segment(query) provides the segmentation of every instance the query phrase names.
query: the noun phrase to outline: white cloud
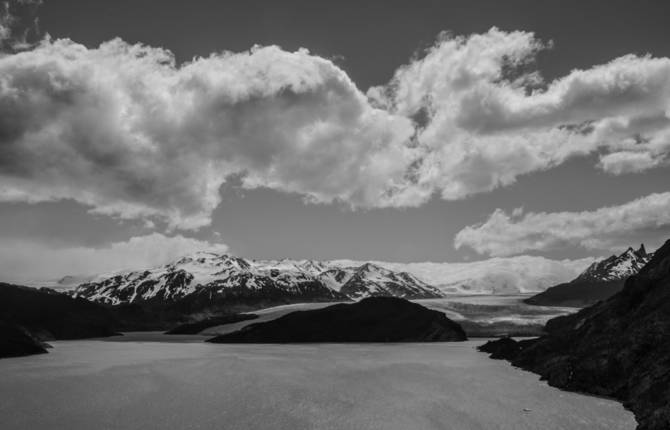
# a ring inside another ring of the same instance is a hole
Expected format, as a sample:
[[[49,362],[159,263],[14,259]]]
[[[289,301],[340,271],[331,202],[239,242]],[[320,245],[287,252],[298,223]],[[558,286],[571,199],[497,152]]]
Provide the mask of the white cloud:
[[[455,246],[459,248],[467,246],[479,253],[495,256],[503,256],[517,254],[528,251],[545,251],[566,246],[579,246],[589,249],[612,250],[616,248],[624,248],[638,242],[642,239],[650,239],[653,245],[659,245],[670,231],[670,192],[649,195],[618,206],[605,207],[592,211],[572,212],[539,213],[516,211],[511,216],[499,209],[492,213],[485,223],[464,228],[455,236]]]
[[[636,137],[650,143],[635,146],[635,151],[654,160],[648,164],[636,163],[637,171],[657,166],[670,151],[670,59],[628,55],[586,70],[575,70],[565,76],[545,85],[537,71],[524,72],[543,45],[528,32],[504,32],[494,28],[487,33],[468,37],[443,38],[422,57],[399,69],[389,86],[373,88],[367,94],[378,104],[397,114],[422,118],[423,127],[417,130],[417,139],[424,151],[421,164],[415,172],[419,185],[439,191],[444,199],[456,199],[513,183],[519,175],[554,167],[569,158],[599,151],[607,153],[617,151]],[[615,169],[606,154],[599,166],[610,173],[623,173],[625,168]]]
[[[66,275],[90,275],[113,272],[126,269],[141,269],[165,264],[183,255],[198,251],[226,252],[228,248],[225,244],[209,242],[181,236],[167,236],[157,233],[133,237],[126,241],[112,243],[101,248],[85,247],[52,247],[42,243],[19,240],[3,240],[0,244],[0,268],[1,280],[19,282],[52,279],[56,279]]]
[[[442,37],[425,54],[397,70],[390,84],[361,92],[344,71],[330,61],[301,50],[289,53],[275,46],[257,47],[242,53],[224,52],[177,66],[168,50],[128,44],[117,39],[91,49],[68,40],[44,41],[32,50],[0,57],[0,201],[45,201],[69,198],[91,207],[94,212],[125,218],[164,220],[170,228],[192,229],[207,225],[220,202],[219,187],[232,175],[240,177],[245,188],[266,187],[299,194],[312,203],[342,202],[356,208],[418,206],[437,193],[446,199],[457,199],[514,183],[519,175],[549,169],[574,156],[601,153],[600,168],[615,175],[664,165],[670,149],[670,59],[626,56],[587,70],[577,70],[546,85],[537,72],[527,71],[536,53],[545,46],[530,33],[494,30],[467,37]]]
[[[93,207],[96,212],[127,218],[140,217],[163,218],[171,227],[194,228],[209,224],[211,212],[220,203],[219,188],[229,175],[242,174],[245,187],[268,187],[302,194],[315,203],[342,200],[359,207],[413,204],[394,190],[405,182],[405,170],[417,152],[406,145],[413,131],[409,120],[371,107],[346,74],[331,62],[302,50],[291,53],[275,47],[258,47],[240,54],[226,53],[198,59],[177,68],[169,51],[125,43],[117,38],[93,50],[66,40],[46,41],[33,50],[0,58],[0,179],[0,200],[38,201],[71,198]]]
[[[628,173],[637,173],[660,165],[664,163],[663,157],[655,158],[651,153],[647,152],[620,151],[604,155],[600,157],[599,166],[605,171],[617,175]]]

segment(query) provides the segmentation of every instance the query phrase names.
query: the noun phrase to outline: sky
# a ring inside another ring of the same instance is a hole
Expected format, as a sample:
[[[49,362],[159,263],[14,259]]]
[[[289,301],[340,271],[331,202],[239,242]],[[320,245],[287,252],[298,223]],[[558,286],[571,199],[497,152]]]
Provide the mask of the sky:
[[[28,277],[38,261],[41,276],[154,264],[197,249],[213,249],[253,258],[294,258],[456,262],[525,255],[560,259],[607,255],[644,242],[653,249],[670,237],[670,200],[668,160],[670,149],[670,47],[666,20],[670,7],[666,1],[375,1],[357,2],[283,1],[180,1],[12,0],[0,15],[0,236],[0,271],[7,277]]]

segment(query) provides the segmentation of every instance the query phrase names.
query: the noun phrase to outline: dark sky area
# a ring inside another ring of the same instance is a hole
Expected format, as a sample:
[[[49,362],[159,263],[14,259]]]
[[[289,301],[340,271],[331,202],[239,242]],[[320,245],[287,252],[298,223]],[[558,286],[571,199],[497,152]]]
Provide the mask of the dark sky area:
[[[270,2],[259,0],[233,1],[201,0],[190,2],[170,0],[60,0],[45,2],[39,12],[42,27],[55,37],[67,37],[92,47],[113,37],[171,49],[181,61],[223,50],[242,51],[255,44],[276,44],[288,50],[305,47],[315,54],[335,58],[362,89],[387,82],[394,70],[419,49],[432,45],[440,32],[449,31],[455,34],[481,33],[494,26],[504,30],[533,31],[541,40],[554,40],[554,49],[539,55],[538,66],[547,80],[563,75],[575,68],[585,68],[630,53],[670,56],[670,45],[667,41],[667,19],[670,14],[670,3],[666,1],[588,1],[566,0],[560,1],[506,0],[455,1],[417,0],[320,1],[294,0]]]

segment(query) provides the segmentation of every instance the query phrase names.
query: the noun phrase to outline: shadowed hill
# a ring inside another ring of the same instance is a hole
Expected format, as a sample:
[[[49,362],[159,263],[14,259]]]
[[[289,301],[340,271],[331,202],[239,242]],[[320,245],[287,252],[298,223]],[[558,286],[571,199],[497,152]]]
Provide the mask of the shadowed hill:
[[[18,325],[0,320],[0,358],[15,357],[43,353],[47,352],[43,344],[34,338]]]
[[[419,342],[462,341],[467,339],[461,326],[447,318],[443,313],[426,308],[403,299],[386,297],[373,297],[351,304],[339,304],[320,309],[294,312],[274,320],[250,325],[239,331],[215,337],[208,342],[217,343],[298,343],[321,342]]]
[[[18,325],[26,329],[33,335],[41,340],[59,339],[77,339],[109,336],[115,334],[117,321],[113,314],[107,308],[83,299],[77,299],[46,289],[37,289],[3,283],[0,283],[0,321]]]

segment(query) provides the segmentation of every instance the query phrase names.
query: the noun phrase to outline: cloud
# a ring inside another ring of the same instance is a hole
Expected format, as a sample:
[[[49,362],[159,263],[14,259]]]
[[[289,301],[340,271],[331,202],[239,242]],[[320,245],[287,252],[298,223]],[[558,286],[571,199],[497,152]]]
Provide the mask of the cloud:
[[[465,37],[442,37],[425,55],[400,68],[389,85],[370,89],[367,94],[377,104],[396,114],[421,118],[416,137],[425,154],[415,171],[418,184],[439,191],[444,199],[454,199],[512,184],[521,175],[554,167],[573,157],[599,152],[604,155],[598,167],[615,174],[657,167],[670,151],[670,59],[627,55],[586,70],[577,70],[546,84],[538,72],[531,69],[536,52],[547,47],[528,32],[504,32],[494,28],[487,33]],[[623,146],[637,153],[636,169],[616,168],[612,163],[616,157],[607,154],[620,151]],[[651,160],[646,163],[639,162],[643,155]]]
[[[670,192],[652,194],[618,206],[604,207],[593,211],[573,212],[538,213],[518,211],[510,215],[499,209],[493,212],[485,223],[464,228],[455,237],[455,248],[468,247],[479,253],[494,256],[505,256],[530,251],[544,251],[569,246],[578,246],[588,249],[611,250],[615,248],[625,248],[645,238],[657,245],[670,233]]]
[[[57,279],[66,275],[91,275],[129,269],[139,269],[158,266],[169,262],[187,254],[198,251],[227,252],[228,248],[225,244],[199,240],[178,235],[174,236],[167,236],[157,233],[133,237],[126,241],[112,243],[101,248],[85,247],[75,247],[57,248],[37,242],[18,240],[3,240],[0,244],[0,268],[1,280],[18,282],[51,279]]]
[[[45,41],[33,50],[0,58],[0,200],[42,201],[70,198],[92,207],[95,212],[126,218],[153,217],[166,221],[171,227],[196,228],[209,224],[212,211],[220,204],[219,187],[232,175],[241,175],[245,187],[266,187],[303,194],[311,202],[345,201],[354,206],[400,206],[414,203],[394,190],[404,182],[407,165],[415,158],[415,150],[406,145],[413,132],[410,120],[372,107],[344,72],[328,60],[310,54],[305,50],[286,52],[277,47],[257,47],[239,54],[224,53],[198,59],[177,68],[170,52],[161,49],[129,44],[117,39],[92,50],[67,40]]]
[[[212,211],[222,202],[218,190],[230,177],[241,178],[244,188],[266,187],[303,196],[310,203],[341,203],[353,208],[419,206],[438,193],[443,199],[459,199],[514,183],[520,175],[550,169],[573,157],[594,153],[601,155],[598,167],[615,175],[664,165],[670,148],[670,59],[628,55],[587,70],[578,70],[547,84],[531,66],[538,51],[548,47],[529,32],[492,30],[466,37],[442,35],[432,48],[398,69],[390,83],[362,92],[342,69],[331,61],[302,50],[287,52],[276,46],[256,47],[241,53],[221,52],[178,65],[169,51],[114,39],[92,49],[65,39],[43,41],[31,50],[0,56],[0,201],[40,202],[71,198],[104,215],[164,222],[169,229],[196,229],[210,224]]]
[[[654,157],[651,153],[647,152],[620,151],[604,155],[600,157],[599,167],[603,170],[616,175],[628,173],[637,173],[661,165],[665,163],[664,157]]]
[[[40,0],[5,0],[0,3],[0,56],[2,51],[7,50],[11,52],[30,48],[35,40],[39,39],[40,35],[38,21],[35,17],[37,9],[43,2]]]

